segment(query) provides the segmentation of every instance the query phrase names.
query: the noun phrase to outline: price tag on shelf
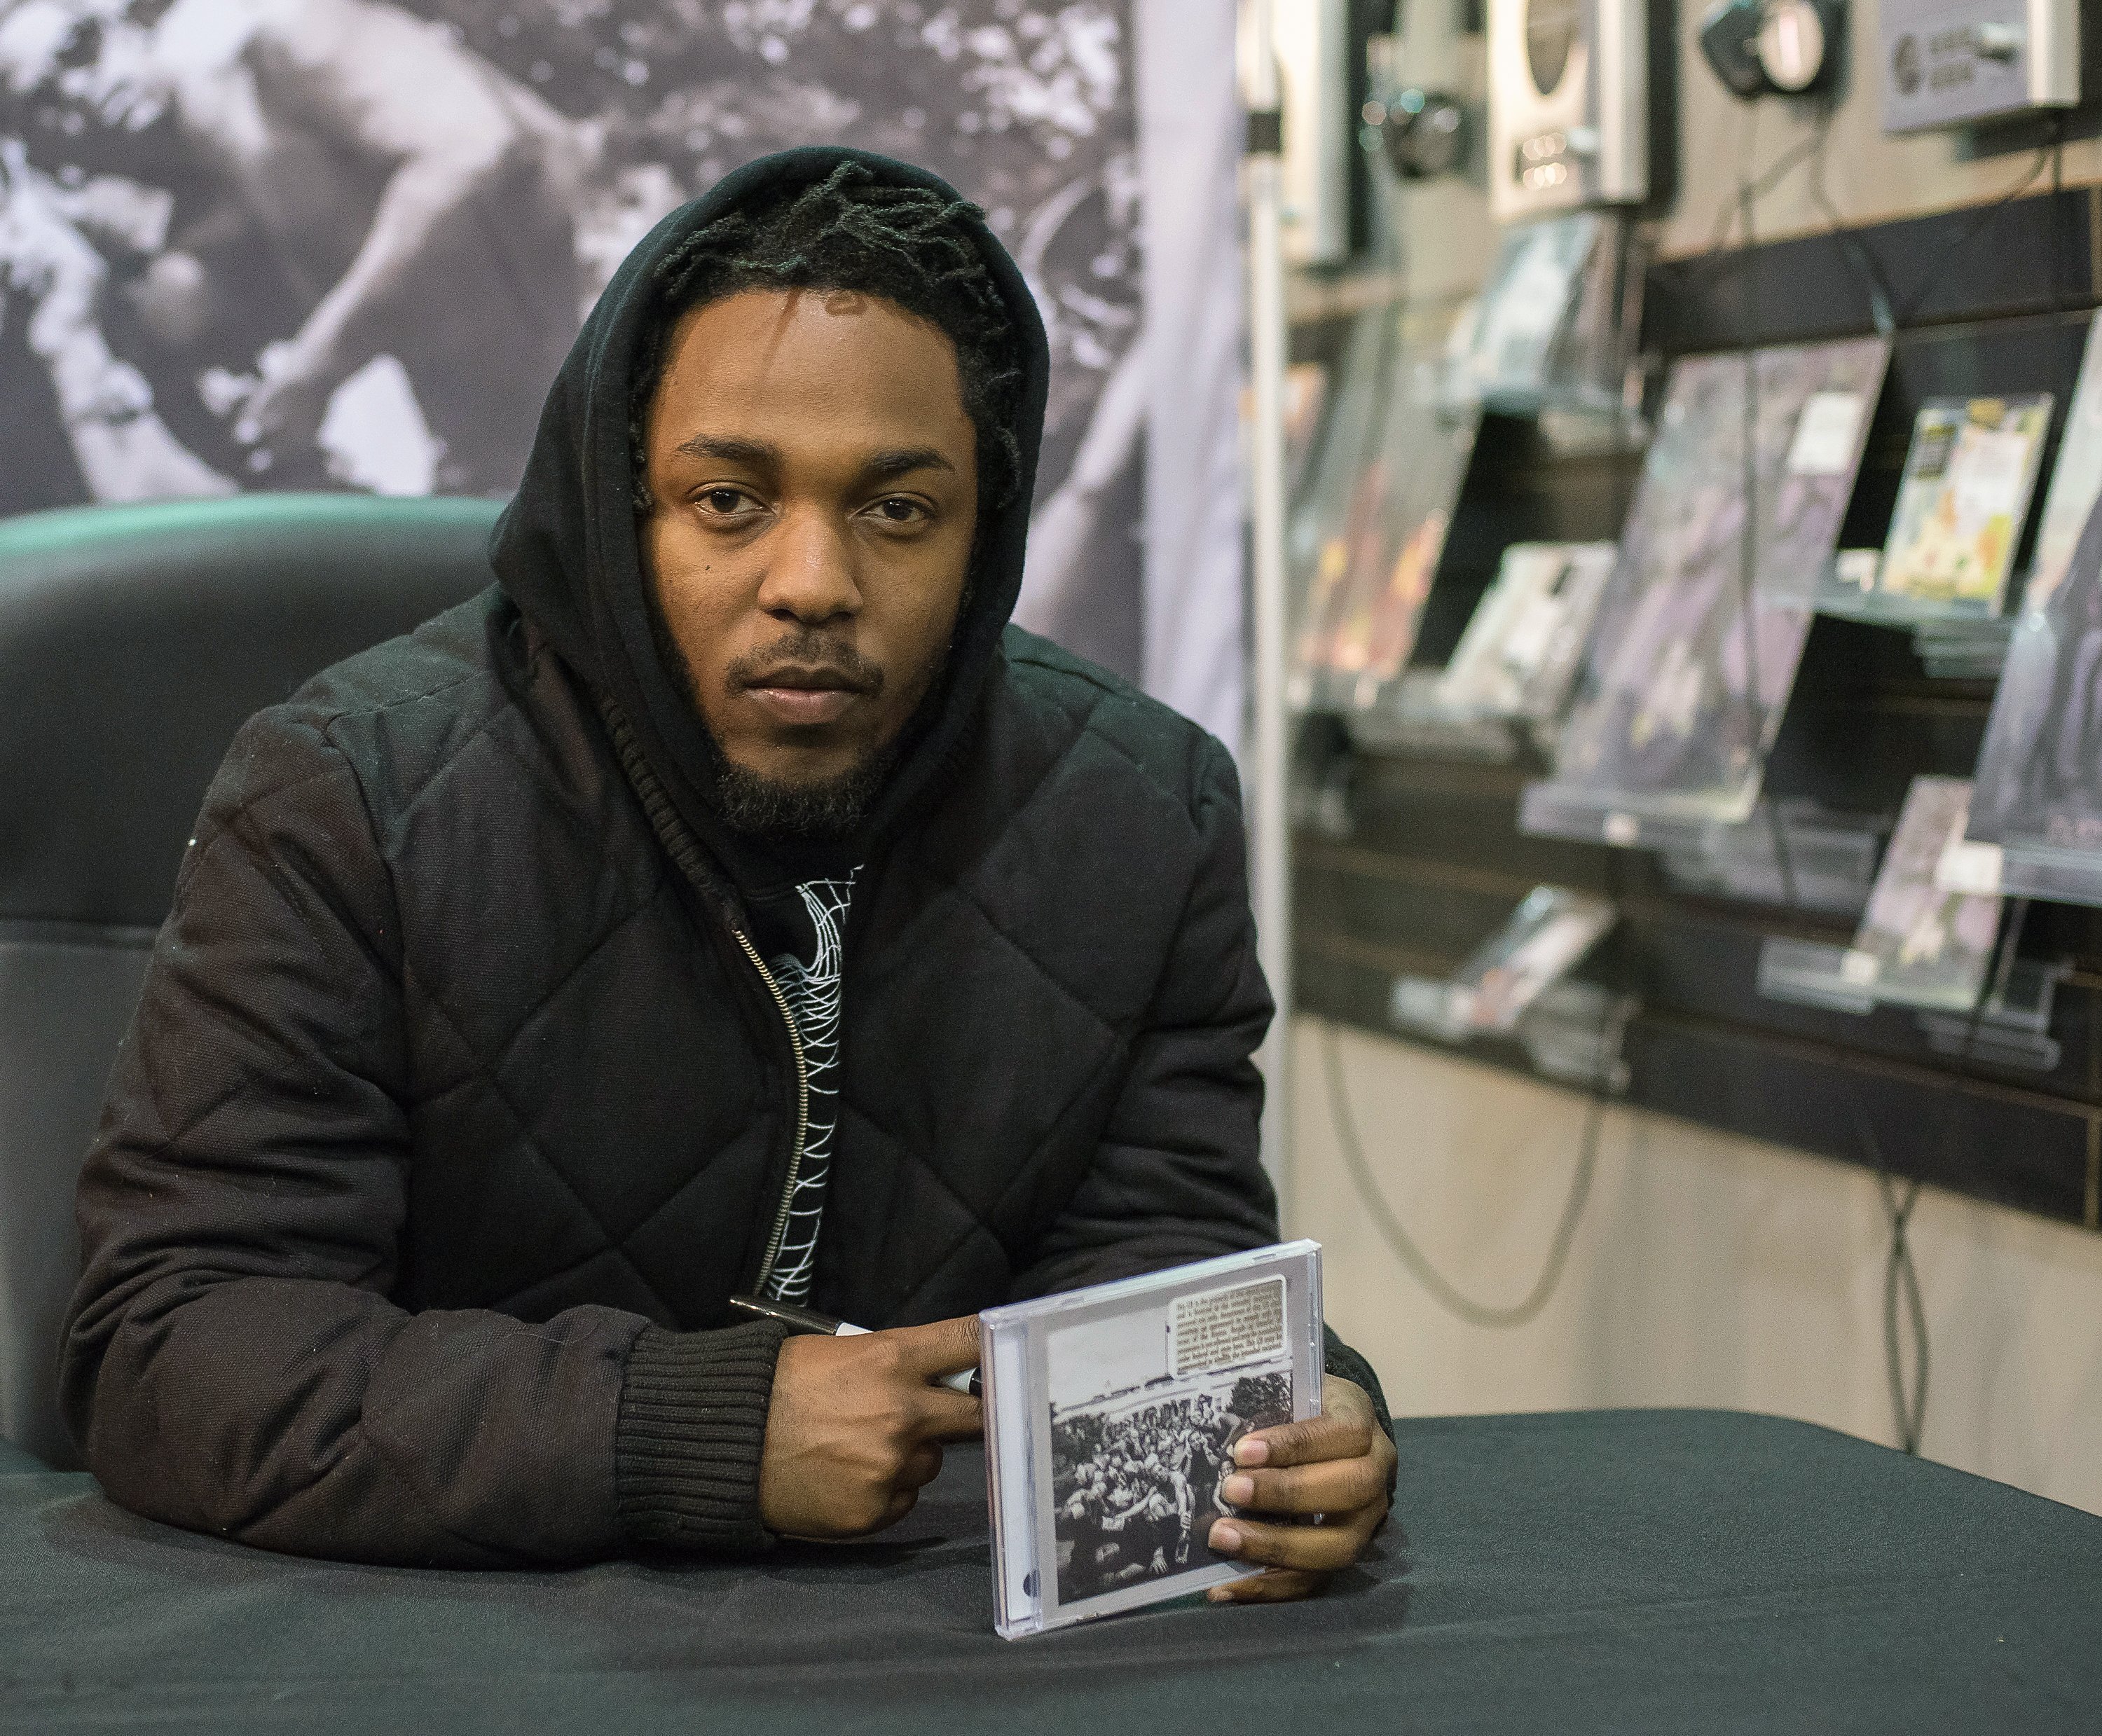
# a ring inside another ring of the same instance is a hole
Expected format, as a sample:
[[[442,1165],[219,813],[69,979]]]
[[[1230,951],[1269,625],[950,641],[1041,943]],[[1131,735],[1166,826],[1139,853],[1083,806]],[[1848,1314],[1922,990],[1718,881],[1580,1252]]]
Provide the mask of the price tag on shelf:
[[[1950,841],[1938,859],[1933,881],[1937,890],[1971,896],[1998,897],[2002,890],[2005,853],[2001,845],[1958,837]]]

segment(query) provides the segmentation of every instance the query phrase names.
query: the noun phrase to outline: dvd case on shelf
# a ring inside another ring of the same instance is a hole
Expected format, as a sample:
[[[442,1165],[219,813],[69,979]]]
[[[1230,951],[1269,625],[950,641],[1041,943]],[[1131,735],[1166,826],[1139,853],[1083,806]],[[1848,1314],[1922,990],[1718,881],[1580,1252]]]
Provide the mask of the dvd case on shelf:
[[[2020,602],[2024,611],[2042,609],[2065,575],[2088,517],[2102,493],[2102,313],[2091,318],[2080,368],[2042,512],[2029,577]]]
[[[1234,1511],[1218,1495],[1236,1442],[1248,1432],[1319,1414],[1323,1360],[1320,1247],[1305,1239],[985,1311],[982,1353],[997,1632],[1009,1639],[1196,1592],[1260,1569],[1212,1555],[1205,1544],[1212,1521]]]
[[[1544,885],[1532,889],[1501,929],[1476,951],[1452,978],[1448,992],[1448,1014],[1455,1026],[1466,1031],[1510,1031],[1544,991],[1575,967],[1612,927],[1618,913],[1609,901],[1565,888]]]
[[[1674,365],[1662,411],[1558,742],[1552,777],[1527,790],[1520,823],[1528,831],[1633,843],[1647,819],[1739,822],[1750,814],[1807,637],[1820,577],[1829,566],[1890,353],[1885,339],[1871,339],[1684,358]],[[1753,618],[1743,608],[1749,569]]]
[[[2055,401],[2049,393],[2020,396],[1930,399],[1918,410],[1885,550],[1871,585],[1848,585],[1844,567],[1835,569],[1834,593],[1823,601],[1829,611],[1905,622],[1946,616],[1989,617],[1998,613],[2033,491]]]
[[[1967,836],[1998,849],[1998,891],[2102,905],[2102,500],[2096,501],[2058,582],[2047,588],[2043,603],[2026,607],[2008,649],[1976,769]]]
[[[1399,676],[1408,662],[1474,444],[1480,408],[1441,403],[1439,352],[1414,316],[1389,311],[1352,346],[1372,374],[1372,392],[1339,401],[1337,422],[1293,529],[1291,542],[1302,598],[1288,696],[1297,709],[1342,711],[1369,708]]]
[[[1911,783],[1860,928],[1840,968],[1848,985],[1871,993],[1876,1001],[1963,1012],[1976,1005],[1984,985],[1999,925],[2000,897],[1945,889],[1939,878],[1945,858],[1962,844],[1972,791],[1970,780],[1922,775]]]
[[[1514,718],[1541,727],[1558,718],[1617,552],[1611,543],[1517,543],[1506,548],[1497,578],[1478,604],[1437,686],[1440,707],[1457,718]]]
[[[1605,219],[1598,212],[1580,211],[1506,227],[1488,281],[1457,320],[1448,347],[1448,392],[1479,398],[1490,409],[1519,414],[1536,410],[1549,390],[1558,354],[1569,331],[1589,266],[1604,237]]]

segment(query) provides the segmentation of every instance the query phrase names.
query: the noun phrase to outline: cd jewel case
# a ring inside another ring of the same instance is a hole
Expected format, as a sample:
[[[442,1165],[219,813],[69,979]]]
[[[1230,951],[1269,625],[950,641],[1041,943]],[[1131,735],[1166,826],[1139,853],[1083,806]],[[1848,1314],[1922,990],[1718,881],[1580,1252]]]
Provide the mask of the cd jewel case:
[[[1346,711],[1370,709],[1396,683],[1408,660],[1470,455],[1481,410],[1471,401],[1454,407],[1441,404],[1442,345],[1401,332],[1399,315],[1385,312],[1354,336],[1350,366],[1367,369],[1368,385],[1339,398],[1334,420],[1292,531],[1290,551],[1301,590],[1298,625],[1288,686],[1290,702],[1298,710]]]
[[[2007,861],[2004,889],[2083,903],[2102,903],[2102,502],[2096,503],[2060,578],[2040,606],[2027,607],[2010,646],[1981,747],[1968,824],[1969,838],[2002,847]]]
[[[1872,991],[1878,1001],[1964,1012],[1975,1006],[1983,989],[2000,923],[2001,898],[1943,889],[1936,879],[1943,858],[1963,839],[1972,791],[1970,780],[1922,775],[1913,780],[1857,936],[1840,967],[1847,985]]]
[[[1829,564],[1887,362],[1888,344],[1872,339],[1685,358],[1677,362],[1558,748],[1553,779],[1534,790],[1563,803],[1603,804],[1736,823],[1750,814],[1808,632],[1818,577]],[[1744,441],[1748,420],[1754,424],[1749,465]],[[1744,606],[1748,575],[1753,609],[1748,622]]]
[[[2102,315],[2091,321],[2073,398],[2069,406],[2063,436],[2044,502],[2029,580],[2023,599],[2024,609],[2041,610],[2066,575],[2091,512],[2102,492]]]
[[[1194,1593],[1261,1569],[1212,1555],[1204,1544],[1213,1521],[1233,1511],[1218,1495],[1236,1442],[1248,1432],[1318,1414],[1324,1359],[1319,1244],[1302,1240],[985,1311],[982,1353],[997,1632],[1009,1639]]]
[[[2036,481],[2055,401],[2048,393],[2016,397],[1928,400],[1918,414],[1889,535],[1872,587],[1848,608],[1850,585],[1836,583],[1838,609],[1893,619],[1917,620],[1939,615],[1991,616],[1998,613]]]
[[[1439,682],[1440,706],[1457,715],[1519,717],[1537,724],[1549,724],[1559,715],[1617,552],[1612,543],[1514,543],[1505,549],[1497,578],[1475,610]]]

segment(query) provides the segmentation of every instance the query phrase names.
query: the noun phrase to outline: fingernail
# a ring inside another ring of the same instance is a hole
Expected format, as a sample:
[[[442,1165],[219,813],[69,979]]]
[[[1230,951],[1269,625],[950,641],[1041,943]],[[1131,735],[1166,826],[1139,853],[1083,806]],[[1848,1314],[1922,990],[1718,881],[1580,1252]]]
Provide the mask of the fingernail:
[[[1244,1504],[1253,1500],[1255,1491],[1253,1478],[1247,1475],[1231,1475],[1224,1480],[1222,1490],[1227,1500],[1236,1504]]]
[[[1231,1601],[1231,1593],[1226,1587],[1222,1586],[1212,1588],[1206,1595],[1208,1601],[1216,1604],[1222,1604]]]
[[[1266,1463],[1269,1456],[1268,1442],[1258,1437],[1252,1436],[1244,1438],[1236,1444],[1234,1457],[1237,1464],[1244,1466],[1259,1466]]]
[[[1214,1525],[1209,1534],[1208,1542],[1210,1548],[1216,1553],[1229,1554],[1237,1552],[1244,1539],[1238,1529],[1230,1525],[1222,1523]]]

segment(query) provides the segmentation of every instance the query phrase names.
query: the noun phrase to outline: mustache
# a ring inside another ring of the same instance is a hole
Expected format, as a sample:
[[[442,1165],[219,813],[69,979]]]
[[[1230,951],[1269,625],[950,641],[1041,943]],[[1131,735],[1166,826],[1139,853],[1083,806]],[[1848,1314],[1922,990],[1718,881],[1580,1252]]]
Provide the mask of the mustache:
[[[735,659],[729,665],[725,679],[734,690],[772,685],[844,689],[871,697],[879,693],[885,682],[883,667],[862,654],[850,644],[815,630],[790,632],[770,645]]]

